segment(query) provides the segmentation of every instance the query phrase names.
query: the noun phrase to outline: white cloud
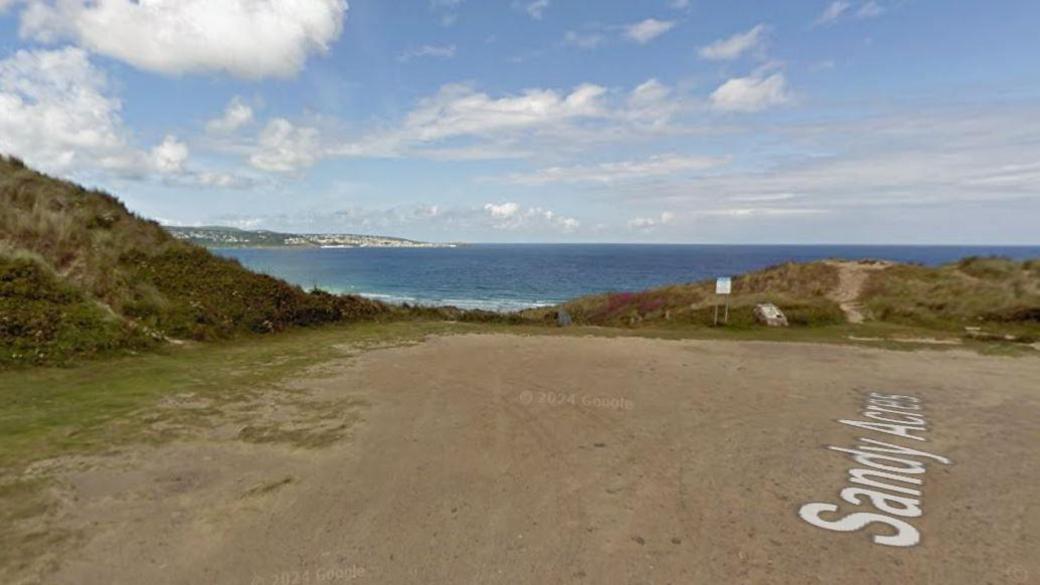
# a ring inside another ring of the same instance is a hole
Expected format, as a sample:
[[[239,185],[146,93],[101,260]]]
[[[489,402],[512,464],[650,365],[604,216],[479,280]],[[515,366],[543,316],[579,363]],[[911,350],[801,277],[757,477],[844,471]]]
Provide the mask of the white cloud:
[[[573,118],[603,115],[602,97],[606,92],[605,88],[590,84],[581,85],[565,95],[552,90],[536,89],[527,90],[520,95],[495,99],[466,85],[446,85],[434,96],[423,99],[405,120],[402,138],[408,141],[427,142],[456,136],[488,134],[503,130],[517,130]]]
[[[790,102],[791,98],[788,92],[784,75],[778,72],[766,77],[754,75],[747,77],[729,79],[711,94],[710,99],[713,107],[719,110],[741,112],[756,112],[772,106],[780,105]]]
[[[565,33],[563,42],[567,45],[577,47],[583,49],[591,49],[596,48],[603,44],[606,39],[605,35],[599,32],[581,32],[570,30]]]
[[[532,18],[538,20],[542,19],[545,11],[550,5],[550,0],[532,0],[528,1],[514,0],[513,5],[514,7],[522,9]]]
[[[746,218],[766,216],[797,216],[814,215],[827,213],[827,210],[815,208],[781,208],[759,207],[739,207],[737,208],[730,208],[712,209],[692,212],[696,215],[711,216],[721,216],[733,218]]]
[[[167,135],[161,143],[152,149],[151,156],[154,165],[160,172],[167,173],[178,173],[184,171],[184,164],[188,158],[189,152],[187,145],[171,135]]]
[[[299,207],[288,213],[227,215],[211,216],[194,225],[210,225],[214,224],[258,227],[294,232],[341,232],[394,234],[405,235],[420,231],[427,235],[413,237],[443,241],[469,238],[487,238],[489,233],[506,233],[512,238],[540,235],[554,236],[571,234],[579,231],[583,225],[581,221],[539,206],[526,207],[514,202],[503,202],[471,207],[449,206],[425,203],[411,203],[382,208],[357,206],[335,209],[324,207],[307,209]]]
[[[682,10],[690,7],[690,0],[672,0],[668,3],[670,7],[677,10]]]
[[[84,51],[73,47],[56,51],[20,51],[0,62],[0,150],[22,157],[32,164],[48,170],[62,170],[91,165],[119,167],[130,152],[120,114],[121,101],[107,94],[108,84],[104,73],[92,65]]]
[[[630,101],[633,105],[640,106],[650,104],[656,104],[668,98],[671,93],[670,88],[656,79],[652,78],[632,89]]]
[[[486,203],[483,208],[494,218],[501,219],[508,219],[514,217],[519,213],[520,209],[518,204],[514,202],[506,202],[500,204]]]
[[[835,0],[829,4],[819,16],[813,21],[813,26],[827,26],[833,24],[847,16],[853,16],[859,19],[866,19],[879,17],[886,12],[885,8],[875,0],[860,1],[856,9],[856,4],[851,0]]]
[[[730,171],[656,184],[619,186],[615,191],[626,201],[640,205],[655,204],[669,207],[687,217],[752,218],[794,221],[825,213],[844,217],[843,229],[884,231],[905,218],[919,228],[926,221],[941,233],[945,228],[934,223],[940,215],[951,221],[951,241],[964,241],[964,235],[984,223],[974,219],[980,213],[997,222],[997,229],[1014,220],[1007,210],[1017,205],[1033,210],[1040,199],[1040,143],[1036,139],[1040,121],[1036,107],[1005,107],[997,112],[983,107],[907,112],[891,116],[839,122],[832,119],[770,130],[771,140],[784,141],[802,156],[787,155],[753,170],[734,165]]]
[[[284,118],[277,118],[270,121],[260,134],[257,147],[249,158],[250,165],[261,170],[275,172],[290,172],[313,165],[321,155],[317,129],[309,127],[297,127]]]
[[[169,183],[226,187],[242,187],[251,183],[248,179],[233,174],[193,170],[188,164],[190,151],[186,143],[169,134],[151,150],[138,148],[131,143],[132,134],[125,126],[121,116],[121,101],[110,94],[107,79],[103,72],[92,65],[86,52],[79,48],[69,47],[61,50],[20,51],[0,62],[0,152],[21,157],[34,167],[47,171],[73,175],[81,173],[96,177],[107,173],[130,179],[159,179]]]
[[[209,121],[206,126],[207,130],[212,133],[224,134],[233,132],[245,125],[253,121],[254,114],[253,109],[240,98],[236,95],[227,105],[221,117]]]
[[[672,89],[655,79],[650,79],[633,89],[630,93],[624,108],[620,111],[619,116],[627,121],[653,128],[667,128],[672,118],[679,110],[681,106],[681,101],[674,98]]]
[[[389,157],[412,156],[443,160],[462,160],[528,158],[551,149],[556,152],[572,149],[586,149],[594,143],[630,142],[687,133],[689,129],[672,124],[673,117],[691,104],[682,96],[675,96],[672,89],[651,78],[628,93],[611,92],[600,86],[585,83],[568,92],[551,89],[528,89],[519,94],[492,96],[465,84],[443,85],[438,92],[419,101],[403,120],[352,138],[329,138],[326,156],[357,157]]]
[[[417,58],[429,57],[434,58],[451,58],[455,56],[456,52],[456,45],[424,45],[420,47],[408,50],[400,54],[396,59],[401,62],[407,62]]]
[[[823,12],[818,16],[814,22],[814,26],[821,26],[833,23],[843,15],[851,7],[852,3],[848,0],[836,0],[827,5]]]
[[[256,183],[253,180],[236,174],[205,171],[190,173],[187,182],[205,186],[224,188],[233,188],[242,189],[251,187]]]
[[[483,210],[491,221],[491,227],[496,229],[513,230],[523,229],[534,230],[547,228],[566,233],[573,232],[581,226],[581,222],[574,218],[562,216],[550,210],[539,207],[533,207],[525,209],[515,202],[505,202],[500,204],[488,203],[483,206]]]
[[[549,167],[527,174],[513,174],[506,177],[507,181],[520,184],[533,185],[541,185],[551,183],[583,183],[588,182],[609,184],[616,182],[686,173],[710,169],[726,164],[728,158],[669,154],[662,154],[643,159],[601,163],[594,165],[560,166]]]
[[[670,224],[677,218],[674,212],[666,211],[661,213],[658,217],[637,217],[628,221],[627,225],[630,230],[643,231],[651,231],[659,227]]]
[[[91,51],[123,61],[142,69],[172,75],[216,71],[252,79],[274,76],[287,77],[301,70],[310,54],[324,53],[341,32],[348,4],[343,0],[151,0],[135,2],[128,0],[58,0],[33,2],[22,14],[20,32],[22,36],[45,42],[68,39]]]
[[[648,18],[648,19],[626,26],[624,34],[629,39],[641,44],[645,44],[662,35],[667,32],[675,26],[675,21],[664,21]]]
[[[874,0],[863,3],[857,12],[857,18],[874,18],[882,15],[886,10]]]
[[[766,25],[760,24],[745,32],[735,34],[728,38],[719,40],[700,49],[698,53],[701,58],[709,60],[733,60],[748,52],[759,50],[763,47],[767,30]]]

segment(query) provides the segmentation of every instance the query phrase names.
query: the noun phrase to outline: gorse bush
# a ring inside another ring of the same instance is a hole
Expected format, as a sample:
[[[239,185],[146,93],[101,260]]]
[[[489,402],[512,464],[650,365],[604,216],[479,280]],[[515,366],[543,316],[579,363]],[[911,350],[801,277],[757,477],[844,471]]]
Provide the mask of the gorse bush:
[[[5,361],[30,362],[62,361],[70,356],[141,347],[166,337],[211,340],[242,334],[279,331],[291,327],[372,318],[390,312],[386,305],[358,297],[333,295],[319,291],[308,292],[277,279],[249,271],[235,261],[214,256],[206,250],[174,239],[159,224],[133,215],[113,196],[34,172],[17,159],[0,157],[0,279],[5,283],[0,315],[0,349]]]
[[[215,257],[206,250],[190,246],[176,246],[153,256],[139,251],[125,254],[120,260],[124,270],[139,282],[148,283],[148,288],[138,287],[126,307],[126,313],[139,321],[178,337],[187,337],[201,340],[219,338],[246,331],[260,333],[278,331],[294,326],[306,326],[339,321],[373,318],[387,310],[382,304],[358,297],[334,295],[320,291],[307,293],[276,278],[250,272],[233,260]]]
[[[63,282],[40,262],[29,257],[0,257],[0,364],[17,363],[43,363],[61,361],[70,355],[86,355],[103,353],[119,349],[143,349],[154,345],[158,340],[139,327],[133,327],[95,302],[90,300],[79,290]]]

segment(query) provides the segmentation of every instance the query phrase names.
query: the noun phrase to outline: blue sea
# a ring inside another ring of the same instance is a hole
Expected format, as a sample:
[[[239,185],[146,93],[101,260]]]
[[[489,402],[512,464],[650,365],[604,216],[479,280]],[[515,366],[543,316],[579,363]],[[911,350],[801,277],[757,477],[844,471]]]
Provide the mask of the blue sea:
[[[264,272],[309,289],[316,286],[331,292],[357,294],[394,303],[445,305],[493,310],[510,310],[554,304],[582,295],[611,291],[635,291],[663,285],[739,274],[788,261],[809,261],[830,258],[857,259],[878,259],[936,265],[971,256],[1001,255],[1017,259],[1040,258],[1040,247],[868,246],[719,245],[526,244],[486,244],[444,248],[215,249],[216,253],[236,259],[251,269]]]

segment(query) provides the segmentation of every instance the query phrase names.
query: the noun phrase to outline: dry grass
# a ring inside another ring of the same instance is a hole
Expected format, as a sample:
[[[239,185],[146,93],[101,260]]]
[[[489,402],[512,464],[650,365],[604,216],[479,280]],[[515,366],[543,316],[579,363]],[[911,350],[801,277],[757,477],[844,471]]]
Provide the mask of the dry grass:
[[[1040,259],[1018,262],[1002,258],[967,258],[958,262],[935,268],[911,265],[896,265],[872,274],[865,285],[862,300],[871,317],[876,320],[945,329],[959,329],[969,325],[1006,328],[1015,332],[1036,335],[1040,330]]]
[[[752,310],[757,303],[772,302],[783,308],[793,325],[825,325],[843,322],[843,315],[837,304],[825,297],[838,283],[838,274],[834,267],[821,262],[805,264],[787,263],[737,277],[733,281],[732,293],[728,299],[730,307],[730,327],[750,327],[754,325]],[[680,325],[708,326],[714,322],[714,305],[721,301],[714,293],[714,280],[687,284],[673,285],[641,292],[620,292],[582,297],[561,305],[578,324],[609,326],[636,326],[669,323]],[[524,312],[525,316],[532,319],[551,320],[557,308],[548,308]]]

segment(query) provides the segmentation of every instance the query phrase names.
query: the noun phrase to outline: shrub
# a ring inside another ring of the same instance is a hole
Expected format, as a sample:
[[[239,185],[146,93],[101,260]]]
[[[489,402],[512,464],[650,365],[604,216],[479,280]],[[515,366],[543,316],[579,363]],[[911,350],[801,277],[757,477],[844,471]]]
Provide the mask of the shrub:
[[[155,345],[156,339],[145,332],[124,322],[84,296],[81,292],[59,280],[56,275],[38,262],[31,259],[0,256],[0,364],[14,364],[61,363],[76,355],[95,355],[123,349],[142,349]]]
[[[154,335],[209,340],[250,332],[265,333],[292,327],[370,318],[388,312],[386,305],[357,297],[332,295],[318,291],[309,293],[269,276],[253,273],[236,262],[214,256],[204,249],[176,240],[156,223],[134,216],[115,197],[32,171],[16,159],[0,157],[0,250],[4,255],[4,344],[20,348],[14,353],[47,355],[57,348],[66,354],[95,353],[104,349],[136,345],[138,337],[152,339],[142,331],[154,331]],[[15,257],[32,259],[28,265]]]

